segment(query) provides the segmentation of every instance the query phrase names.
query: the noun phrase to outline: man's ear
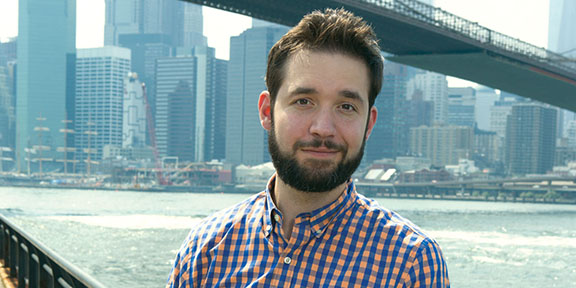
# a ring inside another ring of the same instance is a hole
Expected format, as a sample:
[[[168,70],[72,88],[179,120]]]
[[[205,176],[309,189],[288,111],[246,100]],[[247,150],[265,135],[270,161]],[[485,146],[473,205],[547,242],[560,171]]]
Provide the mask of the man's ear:
[[[267,130],[270,130],[272,121],[271,114],[271,102],[270,93],[267,91],[262,91],[259,97],[258,105],[259,115],[262,127]]]
[[[366,140],[368,139],[376,122],[378,112],[376,107],[374,106],[372,106],[369,113],[370,113],[368,120],[366,135]]]

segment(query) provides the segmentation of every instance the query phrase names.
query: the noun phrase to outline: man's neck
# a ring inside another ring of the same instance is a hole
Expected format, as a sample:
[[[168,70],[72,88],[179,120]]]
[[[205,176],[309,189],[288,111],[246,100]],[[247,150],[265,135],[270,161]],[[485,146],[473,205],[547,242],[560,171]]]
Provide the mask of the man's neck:
[[[277,176],[275,182],[274,190],[272,194],[275,204],[282,213],[283,218],[282,225],[283,234],[286,239],[290,239],[296,216],[302,213],[310,212],[325,206],[335,201],[345,190],[347,186],[345,182],[332,190],[324,192],[304,192],[295,189],[284,182]]]

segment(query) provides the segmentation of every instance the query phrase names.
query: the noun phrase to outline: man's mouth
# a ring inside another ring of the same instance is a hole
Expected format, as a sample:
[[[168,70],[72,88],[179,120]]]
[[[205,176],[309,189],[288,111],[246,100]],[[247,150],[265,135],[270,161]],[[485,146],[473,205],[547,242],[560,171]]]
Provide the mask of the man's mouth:
[[[340,151],[335,149],[330,149],[321,147],[317,148],[310,148],[306,147],[308,148],[301,148],[301,150],[305,153],[314,157],[321,158],[328,157],[332,157],[337,154]]]

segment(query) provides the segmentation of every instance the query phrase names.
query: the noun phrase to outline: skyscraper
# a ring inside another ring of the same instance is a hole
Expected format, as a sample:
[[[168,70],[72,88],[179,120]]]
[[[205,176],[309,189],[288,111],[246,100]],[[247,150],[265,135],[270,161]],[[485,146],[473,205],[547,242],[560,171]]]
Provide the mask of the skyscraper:
[[[570,0],[550,0],[549,19],[548,42],[548,49],[564,56],[572,58],[572,61],[576,58],[576,1]],[[576,114],[571,111],[559,110],[558,119],[559,123],[558,137],[570,137],[568,130],[569,123],[576,121]],[[564,62],[563,64],[576,66],[576,62]]]
[[[576,27],[576,1],[570,0],[550,0],[549,19],[548,44],[548,49],[566,56],[576,58],[576,29],[573,28]]]
[[[87,161],[90,157],[90,161],[102,159],[103,149],[105,145],[121,147],[123,143],[123,121],[124,79],[130,71],[130,50],[125,48],[112,46],[106,46],[101,48],[78,49],[77,63],[76,110],[76,146],[81,150],[77,159]]]
[[[506,129],[508,117],[512,110],[512,106],[519,102],[513,97],[501,97],[501,99],[493,103],[495,104],[491,107],[490,116],[490,131],[496,132],[498,136],[504,139],[506,135]]]
[[[120,35],[137,34],[161,34],[166,36],[169,40],[171,47],[192,47],[196,45],[206,45],[206,39],[203,35],[202,6],[182,1],[142,0],[106,0],[105,45],[120,45]]]
[[[433,122],[436,124],[446,124],[448,119],[448,89],[446,76],[438,73],[427,71],[422,71],[415,75],[410,80],[407,86],[407,94],[409,98],[413,94],[417,91],[422,91],[423,99],[428,101],[432,101],[434,106],[433,117]]]
[[[366,151],[364,159],[365,163],[369,163],[376,160],[404,155],[408,152],[409,114],[408,104],[406,99],[407,85],[413,74],[414,68],[404,65],[386,61],[384,64],[384,72],[381,92],[376,99],[374,106],[379,110],[378,118],[372,132],[370,139],[366,144]]]
[[[476,99],[475,94],[476,91],[471,87],[449,87],[448,90],[448,115],[447,122],[449,125],[475,127],[475,107],[474,107]]]
[[[221,122],[226,119],[225,110],[226,77],[221,77],[222,73],[226,73],[226,61],[215,59],[215,49],[205,46],[194,46],[189,56],[158,58],[156,67],[157,99],[156,135],[158,151],[163,156],[176,156],[182,161],[191,161],[200,162],[223,158],[222,142],[225,137],[218,134],[226,134]]]
[[[491,122],[491,109],[494,104],[499,98],[499,96],[494,89],[485,86],[481,86],[476,89],[475,117],[476,124],[479,129],[487,131],[492,131],[490,126]]]
[[[147,95],[151,109],[152,115],[154,116],[156,112],[156,93],[155,71],[156,60],[163,57],[169,57],[172,53],[173,49],[170,42],[170,38],[164,34],[123,34],[119,36],[119,46],[129,48],[131,52],[131,71],[137,73],[140,81],[146,84],[147,91]]]
[[[512,107],[511,113],[508,117],[506,133],[506,162],[509,173],[514,175],[537,174],[543,174],[548,171],[552,170],[555,158],[556,136],[556,121],[557,113],[556,109],[532,103],[526,104],[519,104]]]
[[[42,150],[42,158],[58,158],[57,147],[64,147],[64,138],[59,130],[63,128],[63,120],[74,119],[74,92],[75,60],[76,0],[63,1],[19,0],[19,31],[17,49],[18,66],[17,73],[16,151],[20,164],[24,164],[25,148],[32,148],[36,145],[37,150]],[[56,162],[47,161],[43,164],[49,169],[54,166]]]
[[[209,137],[211,143],[213,143],[213,147],[209,147],[208,155],[212,155],[211,159],[224,160],[226,157],[226,136],[227,106],[228,70],[228,61],[226,60],[216,59],[215,84],[215,97],[213,103],[213,107],[212,121],[213,125],[212,129],[214,132]]]
[[[474,145],[474,135],[472,127],[460,126],[438,126],[428,127],[422,126],[410,129],[410,148],[413,155],[423,156],[431,159],[432,164],[437,166],[452,165],[458,164],[459,159],[469,159]]]
[[[15,75],[14,75],[16,59],[16,37],[7,42],[0,42],[0,147],[8,147],[13,150],[15,141],[14,137],[15,111]]]
[[[6,66],[8,62],[10,62],[16,60],[17,56],[17,38],[12,38],[14,39],[10,39],[10,41],[6,42],[0,42],[0,66]]]
[[[7,72],[7,68],[3,66],[0,66],[0,147],[6,147],[13,148],[13,136],[12,134],[13,130],[14,118],[12,98],[12,90],[10,86],[10,80]]]
[[[196,58],[192,57],[166,57],[168,58],[158,58],[156,68],[156,105],[157,109],[155,121],[156,143],[159,155],[164,156],[172,156],[179,157],[179,161],[195,161],[195,148],[193,144],[195,141],[195,113],[194,113],[196,101]]]
[[[266,71],[267,55],[271,47],[287,32],[288,28],[276,25],[271,26],[261,26],[249,29],[238,36],[231,38],[230,53],[230,59],[228,69],[227,111],[226,140],[226,159],[229,163],[254,165],[270,161],[269,155],[267,151],[267,134],[260,124],[257,107],[258,96],[266,88],[264,80]]]
[[[224,159],[225,132],[226,106],[227,65],[228,61],[217,59],[215,57],[215,49],[205,46],[195,46],[192,51],[197,63],[196,68],[196,79],[195,130],[197,136],[194,143],[195,147],[195,161],[209,161],[213,159]]]
[[[130,73],[125,76],[124,81],[123,115],[122,144],[122,148],[141,147],[145,146],[146,136],[147,115],[146,106],[146,100],[144,99],[142,83],[138,79],[138,75],[135,73]]]

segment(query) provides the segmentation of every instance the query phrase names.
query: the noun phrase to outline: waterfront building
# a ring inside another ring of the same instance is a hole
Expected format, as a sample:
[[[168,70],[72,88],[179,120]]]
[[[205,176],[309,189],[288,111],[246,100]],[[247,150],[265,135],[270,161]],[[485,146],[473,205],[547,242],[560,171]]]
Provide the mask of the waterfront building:
[[[409,128],[423,126],[432,126],[434,121],[433,119],[434,109],[434,105],[433,101],[428,101],[423,99],[422,91],[417,90],[411,95],[411,99],[407,103],[408,109],[408,113],[396,112],[402,115],[407,115],[408,126]],[[408,134],[408,132],[405,133]]]
[[[0,147],[7,147],[13,150],[14,146],[14,142],[15,108],[15,102],[13,84],[13,77],[11,77],[10,68],[2,65],[0,65]]]
[[[196,57],[178,57],[158,58],[156,68],[156,110],[155,124],[156,144],[158,152],[160,156],[172,156],[179,157],[179,161],[194,161],[194,151],[195,125],[195,117],[194,112],[196,101]]]
[[[548,49],[562,55],[573,59],[576,58],[576,29],[573,28],[576,27],[576,1],[568,0],[550,0],[549,19],[548,42]],[[558,109],[558,138],[571,138],[569,128],[570,126],[569,122],[576,121],[576,112]],[[576,64],[572,63],[574,68]]]
[[[573,120],[566,123],[567,124],[565,128],[565,135],[563,139],[562,138],[560,142],[566,142],[565,146],[576,147],[576,120]]]
[[[396,168],[402,172],[403,172],[414,170],[418,170],[429,169],[432,164],[429,158],[424,157],[406,156],[400,156],[396,158],[395,163]]]
[[[153,166],[154,154],[153,150],[150,146],[128,147],[122,147],[110,145],[105,145],[103,148],[103,159],[117,159],[126,160],[137,164],[142,167],[144,163],[147,164],[151,167]],[[122,168],[127,167],[123,166]]]
[[[146,106],[146,100],[144,97],[144,93],[142,84],[138,79],[138,74],[134,73],[128,73],[124,78],[123,118],[122,125],[122,148],[135,147],[140,147],[145,146],[146,140],[147,115]]]
[[[560,145],[556,147],[555,155],[554,166],[563,166],[568,164],[569,163],[574,163],[576,160],[576,146]]]
[[[213,81],[214,73],[215,50],[206,46],[195,46],[192,51],[193,55],[196,60],[195,98],[194,109],[191,113],[195,116],[194,123],[194,128],[195,136],[193,142],[191,143],[194,148],[194,161],[201,162],[208,160],[205,156],[211,157],[205,154],[205,150],[209,145],[207,140],[211,138],[213,131],[209,130],[214,111],[213,108],[214,92],[215,86]]]
[[[364,163],[371,163],[377,160],[385,158],[394,158],[400,155],[405,155],[408,151],[408,129],[410,121],[410,114],[406,111],[411,111],[406,98],[407,89],[406,86],[413,74],[415,69],[408,66],[387,61],[385,61],[382,88],[374,104],[378,111],[378,119],[375,124],[369,139],[366,144]]]
[[[17,38],[15,37],[8,40],[10,41],[7,42],[0,42],[0,66],[5,66],[10,62],[15,61],[17,58]]]
[[[255,165],[270,161],[269,153],[267,151],[267,132],[261,127],[257,107],[258,95],[266,88],[264,79],[266,71],[267,55],[271,47],[288,31],[287,27],[276,25],[264,25],[249,29],[237,36],[230,38],[230,59],[228,65],[228,82],[226,106],[227,115],[226,130],[226,162],[235,164]]]
[[[189,161],[202,162],[214,159],[223,159],[225,135],[220,135],[225,131],[226,77],[220,76],[226,73],[227,61],[215,59],[215,49],[205,46],[196,46],[190,51],[188,56],[161,58],[157,60],[156,80],[157,84],[157,102],[156,133],[157,145],[160,155],[178,157],[182,161]]]
[[[215,69],[211,75],[213,75],[214,87],[214,94],[211,109],[212,113],[211,114],[209,130],[212,133],[207,137],[209,145],[206,146],[207,151],[205,153],[211,157],[206,159],[214,160],[215,159],[221,161],[226,158],[226,137],[227,105],[228,71],[228,60],[215,59]]]
[[[491,110],[493,106],[495,101],[499,100],[499,96],[494,89],[485,86],[481,86],[476,89],[475,117],[476,124],[479,129],[487,131],[491,131]]]
[[[17,57],[18,61],[17,76],[16,131],[16,152],[19,164],[25,164],[26,150],[35,147],[42,151],[42,158],[49,159],[56,159],[61,156],[56,148],[65,146],[65,139],[59,131],[63,126],[62,121],[74,119],[74,86],[76,51],[75,47],[76,39],[76,0],[63,1],[19,0]],[[56,162],[46,160],[44,164],[45,170],[53,170],[62,166]],[[69,137],[67,145],[73,144],[73,138]],[[73,129],[73,123],[67,123],[68,128]]]
[[[500,137],[496,132],[491,131],[487,131],[476,128],[474,131],[474,149],[475,159],[481,159],[484,163],[482,164],[493,164],[504,159],[503,156],[503,144],[504,138]]]
[[[398,177],[398,182],[403,183],[425,183],[438,182],[453,181],[453,177],[450,173],[443,169],[439,170],[427,169],[423,169],[421,170],[414,170],[408,171],[401,173]]]
[[[464,126],[434,126],[430,127],[422,126],[410,129],[410,147],[412,155],[416,155],[429,158],[433,165],[441,167],[447,165],[453,165],[458,164],[459,159],[468,159],[472,151],[474,142],[473,133],[473,128]]]
[[[446,171],[453,175],[457,177],[474,177],[480,170],[476,166],[475,161],[467,159],[460,159],[457,165],[446,165],[445,170],[446,168]]]
[[[169,37],[163,34],[123,34],[119,36],[119,42],[121,47],[129,48],[131,52],[131,71],[132,71],[138,74],[140,82],[145,83],[147,97],[151,106],[152,117],[154,117],[156,112],[156,97],[155,93],[156,89],[155,75],[156,67],[156,60],[163,57],[168,57],[172,55],[172,49]]]
[[[448,119],[447,121],[448,125],[458,126],[462,126],[475,127],[475,104],[476,98],[475,93],[475,89],[471,87],[448,87]]]
[[[506,135],[506,125],[508,117],[511,114],[512,106],[518,103],[515,98],[505,97],[501,97],[501,100],[495,101],[491,109],[490,114],[490,131],[496,132],[498,136],[503,139]]]
[[[427,71],[421,71],[411,78],[407,86],[408,98],[417,91],[421,91],[424,100],[432,101],[434,106],[433,115],[433,122],[438,125],[447,124],[448,116],[448,89],[446,76],[438,73]]]
[[[538,104],[532,103],[514,105],[507,121],[506,138],[506,162],[508,172],[513,175],[540,174],[544,174],[552,169],[555,157],[556,139],[556,129],[557,113],[556,109]]]
[[[78,49],[76,67],[77,72],[76,97],[76,146],[78,150],[77,157],[80,161],[80,170],[89,161],[98,161],[102,159],[104,145],[123,146],[123,125],[125,88],[124,81],[130,70],[130,50],[126,48],[110,46],[99,48]]]
[[[194,161],[199,162],[209,161],[215,159],[223,159],[223,153],[222,148],[225,137],[220,136],[217,134],[224,134],[225,128],[221,123],[225,123],[226,114],[225,113],[227,60],[220,60],[215,58],[215,49],[207,46],[196,46],[192,48],[191,52],[196,61],[195,98],[195,102],[193,114],[195,118],[194,122],[194,127],[195,135],[193,143],[194,149]]]

